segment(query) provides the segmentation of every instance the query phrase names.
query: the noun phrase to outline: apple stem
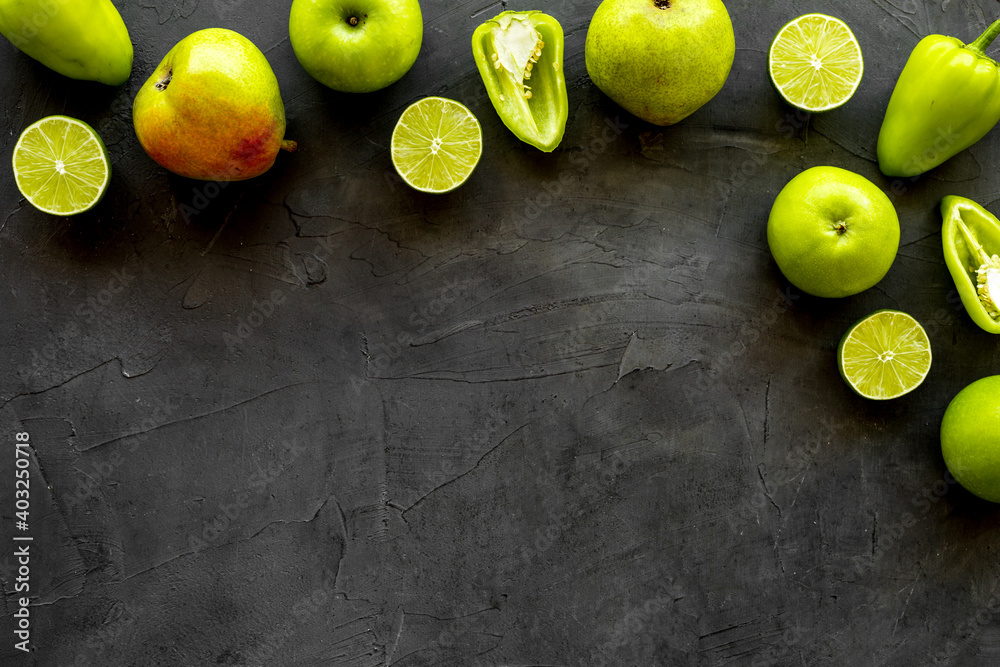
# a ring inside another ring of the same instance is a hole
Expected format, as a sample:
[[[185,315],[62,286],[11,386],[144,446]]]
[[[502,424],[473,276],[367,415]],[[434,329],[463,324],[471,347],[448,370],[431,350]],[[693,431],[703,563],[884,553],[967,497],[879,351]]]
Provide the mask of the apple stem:
[[[282,141],[280,149],[289,152],[294,152],[298,149],[298,145],[296,141],[286,139]]]
[[[671,6],[670,0],[653,0],[654,5],[661,10],[669,9]]]
[[[348,21],[351,26],[357,26],[359,22],[358,18],[355,16],[351,16]]]

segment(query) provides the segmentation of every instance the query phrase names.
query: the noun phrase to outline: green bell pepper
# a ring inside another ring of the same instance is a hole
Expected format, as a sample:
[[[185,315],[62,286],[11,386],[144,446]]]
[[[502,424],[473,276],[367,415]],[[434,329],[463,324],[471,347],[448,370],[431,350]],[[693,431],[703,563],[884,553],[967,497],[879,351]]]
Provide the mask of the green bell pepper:
[[[991,333],[1000,334],[1000,221],[976,202],[960,196],[946,196],[940,205],[943,219],[942,237],[945,260],[967,312],[980,327]]]
[[[519,138],[545,152],[553,151],[562,140],[568,115],[568,100],[563,64],[564,41],[562,28],[556,19],[538,11],[517,12],[505,11],[478,27],[472,36],[472,48],[476,63],[492,103],[504,124]]]
[[[878,138],[877,153],[880,169],[887,176],[912,177],[930,170],[978,141],[1000,121],[1000,74],[996,61],[984,55],[985,50],[1000,32],[1000,18],[972,43],[967,46],[954,37],[930,35],[922,39],[911,54],[893,91]]]

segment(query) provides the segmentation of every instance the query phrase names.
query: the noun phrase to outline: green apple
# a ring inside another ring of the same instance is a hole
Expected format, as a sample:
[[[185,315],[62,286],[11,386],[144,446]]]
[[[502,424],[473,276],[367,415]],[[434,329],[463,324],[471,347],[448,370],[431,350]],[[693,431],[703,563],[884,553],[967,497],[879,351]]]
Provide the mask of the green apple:
[[[390,85],[403,76],[415,62],[421,46],[423,31],[422,16],[418,0],[293,0],[289,21],[289,35],[293,49],[301,65],[315,79],[334,90],[359,93],[375,91]]]
[[[179,42],[171,49],[139,91],[133,105],[134,128],[141,145],[158,164],[179,175],[195,179],[225,181],[245,180],[263,173],[271,167],[280,149],[294,150],[295,142],[283,141],[286,124],[284,108],[276,78],[262,52],[245,37],[231,30],[213,28],[195,32]]]
[[[735,42],[732,24],[725,6],[720,0],[604,0],[596,11],[586,35],[585,54],[587,70],[595,85],[623,108],[642,119],[657,125],[670,125],[678,122],[700,108],[717,94],[727,79],[734,60]]]
[[[1000,374],[979,379],[958,393],[946,409],[941,426],[941,439],[942,453],[948,469],[954,478],[970,492],[988,501],[1000,504]]]
[[[110,0],[0,0],[0,32],[23,52],[53,70],[70,78],[95,81],[115,86],[124,83],[130,76],[133,60],[133,47],[126,27],[119,13]]]
[[[837,167],[821,166],[802,171],[784,187],[774,202],[767,225],[768,244],[780,270],[791,283],[806,293],[822,297],[843,297],[856,294],[875,285],[886,275],[894,260],[899,246],[900,228],[897,214],[889,198],[874,184],[860,175]]]

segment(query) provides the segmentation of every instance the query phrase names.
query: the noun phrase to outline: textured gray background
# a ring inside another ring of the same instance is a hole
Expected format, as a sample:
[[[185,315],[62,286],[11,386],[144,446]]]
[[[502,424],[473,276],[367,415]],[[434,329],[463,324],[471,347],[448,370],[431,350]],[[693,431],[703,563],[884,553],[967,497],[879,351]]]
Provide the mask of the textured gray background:
[[[738,47],[732,75],[718,97],[677,127],[655,128],[623,113],[588,81],[583,55],[586,28],[598,0],[510,4],[511,9],[544,8],[564,25],[571,115],[561,147],[548,156],[516,140],[492,111],[471,57],[469,37],[500,5],[424,0],[425,36],[419,60],[404,80],[381,92],[356,98],[323,89],[298,66],[286,37],[288,3],[269,0],[117,0],[137,48],[133,77],[120,89],[62,79],[4,44],[0,49],[2,162],[24,127],[46,114],[65,113],[90,122],[107,141],[115,169],[109,194],[95,211],[68,221],[46,217],[21,200],[8,169],[0,181],[0,389],[2,570],[6,609],[0,660],[5,665],[519,666],[660,665],[996,665],[1000,659],[999,514],[947,480],[937,430],[947,402],[967,383],[1000,370],[998,339],[978,330],[960,307],[942,259],[937,204],[944,194],[963,194],[991,207],[998,198],[998,132],[923,179],[894,183],[879,174],[872,149],[893,84],[917,38],[934,31],[970,40],[1000,13],[1000,3],[986,0],[827,2],[730,0]],[[278,76],[298,152],[250,183],[219,187],[172,177],[148,160],[133,135],[129,106],[136,91],[171,45],[197,28],[234,27],[262,48]],[[858,171],[891,193],[902,223],[900,256],[879,286],[848,300],[822,301],[789,290],[767,251],[764,225],[775,194],[799,170],[824,163]],[[852,25],[865,53],[866,77],[849,105],[820,117],[797,117],[772,90],[766,75],[766,49],[781,24],[810,9],[832,13]],[[472,179],[452,195],[423,196],[394,181],[387,148],[393,125],[406,104],[431,93],[465,102],[483,122],[485,153]],[[934,345],[935,365],[923,388],[881,405],[854,398],[835,370],[835,344],[852,321],[884,306],[906,310],[925,323]],[[13,442],[15,431],[29,430],[33,443],[34,651],[28,659],[11,648]]]

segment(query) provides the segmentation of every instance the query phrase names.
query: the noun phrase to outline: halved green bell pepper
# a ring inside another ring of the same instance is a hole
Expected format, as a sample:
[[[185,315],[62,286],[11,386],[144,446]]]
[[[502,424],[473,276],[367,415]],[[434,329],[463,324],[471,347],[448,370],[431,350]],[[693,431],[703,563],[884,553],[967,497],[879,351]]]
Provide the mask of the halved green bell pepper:
[[[504,124],[520,139],[546,152],[554,150],[562,140],[568,115],[568,100],[563,64],[564,37],[562,28],[556,19],[539,11],[516,12],[505,11],[478,27],[473,34],[472,45],[475,61],[493,105]]]
[[[991,213],[974,201],[960,196],[946,196],[941,203],[943,221],[942,236],[945,260],[967,312],[980,327],[991,333],[1000,334],[1000,221]]]
[[[929,35],[921,40],[910,55],[893,91],[878,138],[877,153],[880,169],[887,176],[912,177],[930,170],[978,141],[1000,121],[1000,71],[995,61],[983,53],[1000,32],[1000,20],[996,20],[974,43],[966,45],[956,38],[940,35]]]

